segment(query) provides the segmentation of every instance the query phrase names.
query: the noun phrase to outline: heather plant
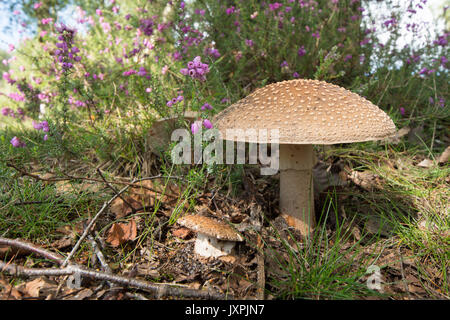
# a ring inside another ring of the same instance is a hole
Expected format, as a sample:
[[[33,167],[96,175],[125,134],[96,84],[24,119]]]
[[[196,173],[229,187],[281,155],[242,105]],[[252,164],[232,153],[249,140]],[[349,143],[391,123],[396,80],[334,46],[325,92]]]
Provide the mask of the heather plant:
[[[420,47],[408,44],[398,49],[398,26],[402,16],[418,14],[425,0],[412,1],[407,12],[397,12],[393,9],[384,21],[376,21],[367,10],[364,2],[357,0],[341,0],[260,2],[256,1],[232,2],[210,0],[187,3],[180,1],[138,1],[132,4],[119,4],[113,1],[106,5],[99,5],[95,11],[90,3],[89,12],[78,6],[75,26],[67,26],[55,21],[53,17],[42,17],[36,37],[15,50],[22,67],[3,74],[4,80],[17,88],[6,95],[31,117],[36,118],[40,105],[46,106],[49,113],[62,119],[65,128],[69,119],[76,122],[84,119],[94,128],[97,121],[113,117],[120,117],[144,119],[149,123],[155,118],[182,114],[187,110],[200,111],[205,119],[255,88],[272,82],[296,78],[313,78],[330,81],[352,89],[372,100],[379,102],[381,107],[399,113],[401,117],[412,116],[425,106],[435,108],[437,117],[445,117],[446,85],[444,80],[448,73],[448,33],[438,35],[437,39],[430,39]],[[390,33],[389,39],[383,44],[378,37],[378,30]],[[413,24],[409,30],[414,34],[421,27]],[[404,103],[397,107],[399,95]],[[23,68],[26,62],[35,68]]]

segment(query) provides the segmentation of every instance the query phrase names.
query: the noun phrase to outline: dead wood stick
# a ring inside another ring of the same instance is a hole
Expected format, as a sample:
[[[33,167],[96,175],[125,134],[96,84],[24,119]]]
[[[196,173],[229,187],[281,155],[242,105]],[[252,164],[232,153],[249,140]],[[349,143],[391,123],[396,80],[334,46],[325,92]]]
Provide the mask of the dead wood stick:
[[[105,202],[103,206],[91,220],[88,225],[84,230],[83,233],[67,257],[64,261],[61,266],[65,267],[78,249],[81,243],[86,237],[90,231],[92,227],[101,214],[107,209],[112,202],[130,187],[131,186],[127,185],[114,195],[109,201]]]
[[[112,274],[112,271],[107,262],[96,241],[93,236],[89,235],[88,236],[89,242],[90,242],[93,248],[94,252],[104,271],[109,274]]]
[[[77,275],[98,280],[103,280],[113,282],[128,287],[132,287],[146,291],[155,294],[157,298],[172,296],[191,298],[214,299],[222,300],[225,299],[231,299],[233,297],[209,290],[198,290],[177,285],[158,283],[153,283],[141,280],[120,276],[108,274],[88,269],[81,268],[74,265],[59,269],[47,268],[40,269],[36,268],[27,268],[13,264],[10,264],[0,261],[0,272],[4,272],[16,277],[49,276],[54,276]]]
[[[128,184],[115,194],[109,201],[105,202],[101,209],[97,213],[90,222],[83,232],[83,233],[69,254],[64,261],[61,266],[65,267],[78,249],[81,243],[86,237],[90,231],[92,227],[101,214],[109,207],[112,202],[129,188],[137,182],[159,178],[163,178],[163,176],[152,176],[154,177],[149,177],[138,179],[133,180],[132,183]]]
[[[19,168],[15,165],[9,162],[6,165],[9,167],[13,168],[24,176],[28,176],[37,180],[49,182],[53,182],[73,180],[82,180],[94,182],[106,182],[110,184],[114,184],[127,185],[131,187],[138,188],[142,188],[157,193],[162,193],[162,192],[154,189],[147,186],[135,184],[138,182],[148,180],[165,179],[163,178],[172,179],[182,179],[182,177],[176,176],[165,176],[159,175],[157,176],[147,177],[135,180],[131,182],[121,181],[105,181],[100,179],[84,177],[76,176],[71,176],[66,174],[65,173],[66,177],[46,178],[41,177],[38,175],[27,172],[24,170]],[[163,194],[166,196],[173,198],[178,198],[178,196],[170,194]]]
[[[401,251],[401,247],[398,247],[398,253],[400,257],[400,268],[401,272],[402,280],[404,287],[405,290],[407,294],[409,299],[411,299],[411,296],[406,279],[404,271],[404,266],[403,259]]]
[[[97,168],[97,171],[100,176],[106,185],[116,194],[119,192],[106,180],[106,179],[99,168]],[[125,198],[120,195],[119,197],[131,208],[133,214],[136,213],[136,210],[133,205],[126,200]]]
[[[40,248],[32,244],[19,240],[14,240],[2,237],[0,237],[0,245],[3,245],[15,248],[21,249],[28,252],[32,252],[50,260],[52,260],[58,263],[58,264],[62,264],[64,260],[63,261],[64,258],[58,254],[49,251],[42,248]]]
[[[265,262],[263,249],[264,245],[260,235],[258,233],[257,238],[257,249],[258,247],[257,256],[257,299],[260,300],[264,300],[265,298]]]

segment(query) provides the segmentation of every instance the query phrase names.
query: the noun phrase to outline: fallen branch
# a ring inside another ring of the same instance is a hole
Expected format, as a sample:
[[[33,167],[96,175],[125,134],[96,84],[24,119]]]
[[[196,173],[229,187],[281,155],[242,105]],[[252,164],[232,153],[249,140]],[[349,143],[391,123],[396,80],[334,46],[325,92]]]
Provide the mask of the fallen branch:
[[[120,197],[120,195],[126,191],[136,183],[146,180],[151,180],[155,179],[164,178],[164,176],[157,175],[159,176],[148,177],[139,179],[135,179],[130,183],[128,184],[114,195],[109,201],[105,202],[101,209],[97,213],[93,218],[85,229],[83,233],[63,263],[61,267],[65,267],[78,249],[81,243],[86,237],[90,231],[92,227],[101,214],[105,211],[116,198]]]
[[[118,192],[106,179],[103,175],[100,169],[98,168],[97,167],[97,171],[100,176],[105,184],[116,194],[118,193]],[[132,212],[132,214],[136,213],[136,210],[133,205],[130,204],[125,198],[120,195],[119,198],[131,208]]]
[[[102,207],[93,218],[85,229],[83,233],[67,257],[64,261],[61,266],[65,267],[78,249],[82,241],[86,238],[92,227],[101,214],[105,211],[114,200],[127,190],[127,189],[131,186],[127,185],[114,195],[109,201],[105,202],[103,206]]]
[[[64,258],[58,254],[49,251],[31,244],[19,240],[15,240],[4,238],[5,237],[0,237],[0,245],[8,246],[11,247],[24,250],[24,251],[31,252],[35,253],[41,256],[50,260],[52,260],[59,264],[62,264],[64,260],[63,261]]]
[[[93,236],[89,235],[88,236],[89,242],[90,242],[94,251],[94,253],[101,265],[104,271],[109,274],[112,274],[112,271],[107,262],[96,241]]]
[[[28,176],[37,180],[48,182],[53,182],[75,180],[81,180],[95,182],[106,183],[113,184],[126,185],[130,187],[141,188],[157,193],[163,193],[147,186],[137,184],[135,183],[147,180],[166,179],[182,179],[182,177],[174,176],[164,176],[160,175],[138,179],[131,182],[119,181],[108,181],[100,179],[84,177],[76,176],[72,176],[65,173],[66,177],[44,178],[38,175],[31,173],[19,168],[9,161],[6,165],[14,169],[24,176]],[[166,196],[173,198],[178,198],[178,196],[170,194],[163,194]]]
[[[13,276],[22,277],[45,276],[59,276],[76,275],[81,277],[85,277],[98,280],[103,280],[116,283],[127,287],[131,287],[143,290],[154,294],[157,298],[173,296],[188,298],[215,299],[215,300],[232,299],[232,297],[209,290],[198,290],[176,285],[156,283],[149,282],[126,277],[108,274],[88,269],[81,268],[77,266],[71,265],[67,267],[59,269],[47,268],[40,269],[34,268],[27,268],[13,264],[10,264],[0,261],[0,272],[4,272]]]

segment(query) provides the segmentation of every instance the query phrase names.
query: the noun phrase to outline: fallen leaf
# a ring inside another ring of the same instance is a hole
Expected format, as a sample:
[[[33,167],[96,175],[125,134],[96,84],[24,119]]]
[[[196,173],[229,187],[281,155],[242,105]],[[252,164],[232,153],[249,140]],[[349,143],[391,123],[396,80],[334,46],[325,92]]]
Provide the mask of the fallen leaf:
[[[443,164],[449,161],[450,157],[450,146],[448,146],[440,156],[438,160],[439,165],[440,164]]]
[[[375,174],[369,171],[365,171],[361,172],[357,171],[352,171],[350,175],[349,174],[349,179],[354,183],[364,189],[368,191],[371,191],[378,188],[381,188],[380,178]]]
[[[191,235],[193,233],[190,230],[184,227],[182,227],[177,229],[172,232],[173,236],[183,239],[185,239]]]
[[[220,256],[218,259],[226,263],[233,264],[236,262],[236,257],[231,255],[227,255],[223,256]]]
[[[56,289],[57,285],[52,281],[44,277],[42,277],[33,280],[25,284],[22,290],[23,293],[32,297],[37,298],[41,296],[46,296],[49,292],[52,289]]]
[[[431,160],[429,159],[426,159],[422,160],[419,164],[418,162],[417,166],[425,168],[429,168],[433,166],[434,164],[435,163]]]
[[[50,247],[61,250],[62,249],[72,246],[74,243],[74,238],[72,237],[66,236],[62,238],[52,242],[49,246]]]
[[[113,224],[108,232],[108,235],[106,240],[111,246],[115,247],[119,246],[127,241],[130,241],[135,239],[137,235],[137,228],[136,223],[133,218],[129,223],[117,223]]]
[[[9,284],[10,283],[2,278],[0,280],[0,299],[3,300],[11,299],[11,297],[17,300],[21,299],[22,297],[20,291],[16,288]],[[4,290],[1,290],[3,286]]]
[[[91,289],[87,288],[80,291],[74,296],[73,296],[72,300],[83,300],[92,296],[94,292]]]
[[[400,143],[402,137],[403,137],[408,134],[412,130],[408,127],[404,127],[400,129],[392,136],[387,138],[386,139],[387,142],[392,144],[396,144]]]
[[[125,202],[122,198],[118,197],[111,203],[110,207],[110,211],[115,215],[116,219],[120,219],[128,215],[133,212],[133,209],[135,210],[140,208],[142,207],[142,203],[135,199],[130,196],[128,196],[123,198],[127,201]],[[130,205],[133,207],[131,209]]]

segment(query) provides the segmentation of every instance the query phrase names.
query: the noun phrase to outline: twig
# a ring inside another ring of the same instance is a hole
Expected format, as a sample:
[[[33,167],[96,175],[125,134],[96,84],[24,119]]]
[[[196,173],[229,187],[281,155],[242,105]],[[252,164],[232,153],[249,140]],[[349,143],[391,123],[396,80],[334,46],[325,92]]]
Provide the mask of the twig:
[[[103,175],[100,169],[98,168],[97,167],[97,171],[100,176],[106,185],[116,194],[119,192],[106,180],[106,179]],[[122,199],[124,203],[125,203],[131,208],[132,212],[132,214],[136,213],[136,210],[132,204],[128,202],[125,198],[120,195],[120,199]]]
[[[93,237],[94,236],[88,235],[89,242],[90,242],[93,248],[94,252],[100,263],[104,271],[109,274],[112,274],[112,271],[107,262],[103,254],[99,248],[97,243]]]
[[[198,290],[176,285],[157,283],[153,283],[121,276],[113,275],[100,272],[88,269],[81,268],[77,266],[73,265],[60,269],[46,268],[41,269],[33,268],[27,268],[13,264],[8,264],[4,262],[0,261],[0,272],[5,272],[13,276],[23,277],[42,276],[52,276],[77,275],[98,280],[103,280],[113,282],[128,287],[132,287],[153,293],[158,298],[166,296],[175,296],[189,298],[216,299],[232,299],[233,297],[229,296],[209,290]]]
[[[59,264],[63,264],[63,257],[57,254],[36,246],[32,244],[26,243],[22,241],[18,240],[14,240],[2,237],[0,237],[0,245],[4,245],[24,250],[26,251],[35,253],[43,257],[56,262]]]
[[[141,182],[147,180],[166,179],[164,178],[171,179],[183,179],[182,177],[176,176],[167,176],[157,175],[159,176],[146,177],[139,179],[131,181],[133,182],[117,181],[107,181],[99,179],[93,178],[74,176],[69,175],[65,174],[67,177],[43,178],[38,175],[27,172],[19,168],[15,165],[10,162],[5,164],[9,167],[13,168],[24,176],[28,176],[37,180],[49,182],[53,182],[73,180],[81,180],[95,182],[103,182],[107,183],[112,184],[126,185],[130,187],[141,188],[157,193],[162,193],[162,192],[154,189],[147,186],[136,184],[137,182]],[[163,194],[166,196],[173,198],[178,198],[178,196],[170,194]]]
[[[65,267],[69,261],[73,256],[78,249],[81,243],[86,237],[90,231],[92,227],[101,214],[107,209],[112,202],[130,187],[129,185],[128,185],[123,188],[117,193],[108,201],[104,203],[102,207],[93,218],[85,229],[83,233],[69,254],[62,264],[63,265],[60,266]]]
[[[264,300],[265,298],[265,265],[263,249],[264,244],[263,243],[260,235],[259,234],[257,235],[258,249],[259,249],[257,253],[257,299],[260,300]]]
[[[109,207],[112,202],[129,188],[136,183],[146,180],[150,180],[164,177],[159,175],[158,176],[148,177],[139,179],[135,179],[129,184],[128,184],[114,195],[109,201],[105,202],[101,209],[97,213],[93,218],[85,229],[83,233],[63,263],[61,267],[65,267],[78,249],[81,243],[86,237],[90,231],[92,227],[101,214]]]
[[[400,265],[402,280],[405,290],[408,295],[408,296],[411,301],[411,296],[405,276],[404,271],[404,269],[403,258],[401,253],[401,249],[402,248],[398,247],[398,251],[400,258]]]

